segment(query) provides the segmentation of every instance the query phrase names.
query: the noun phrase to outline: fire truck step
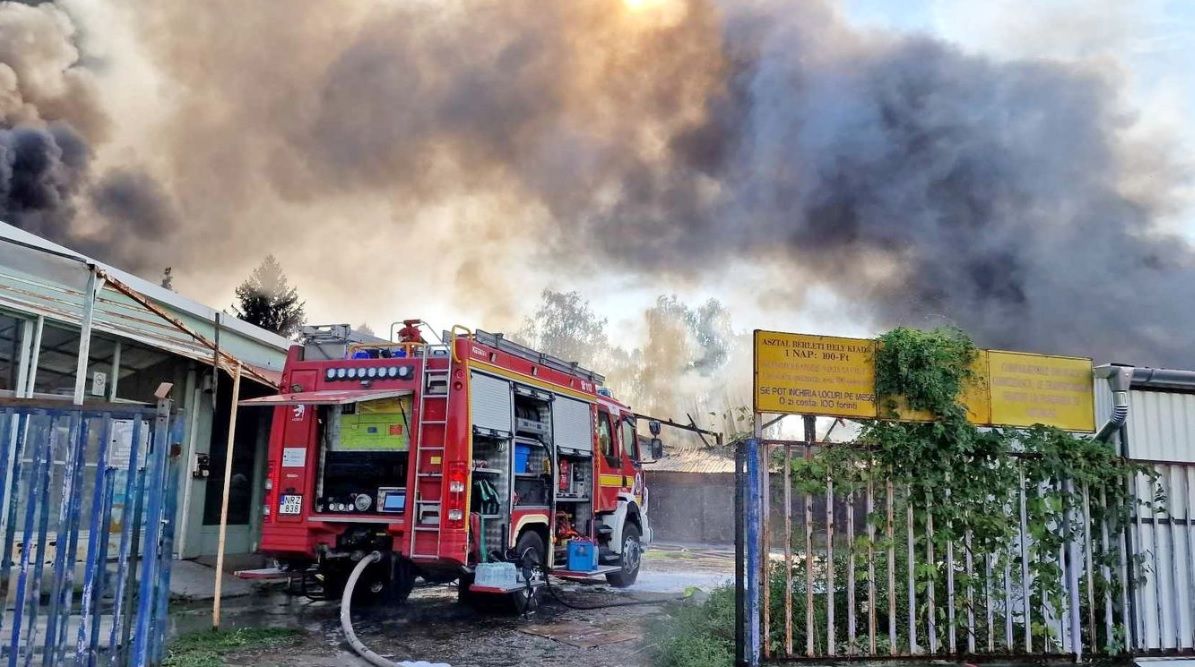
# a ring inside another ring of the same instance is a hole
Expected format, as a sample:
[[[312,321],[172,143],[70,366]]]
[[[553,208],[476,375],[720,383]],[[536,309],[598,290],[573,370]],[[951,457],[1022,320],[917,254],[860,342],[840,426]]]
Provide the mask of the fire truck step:
[[[430,473],[424,473],[422,472],[417,475],[420,477],[441,477],[444,475],[438,472]]]
[[[598,578],[610,573],[621,571],[621,566],[600,566],[593,570],[579,571],[568,570],[564,569],[560,570],[553,570],[551,574],[559,578],[582,581]]]
[[[424,420],[421,422],[424,426],[431,425],[445,425],[448,423],[447,420]]]

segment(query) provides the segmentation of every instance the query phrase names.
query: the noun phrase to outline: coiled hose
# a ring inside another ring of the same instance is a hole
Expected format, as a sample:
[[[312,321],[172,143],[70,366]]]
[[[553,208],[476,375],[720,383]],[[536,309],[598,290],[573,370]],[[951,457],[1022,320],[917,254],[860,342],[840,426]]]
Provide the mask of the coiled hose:
[[[373,652],[358,639],[351,624],[351,601],[354,588],[365,569],[370,565],[380,561],[383,557],[379,551],[373,551],[359,561],[351,573],[347,581],[342,595],[340,611],[340,621],[342,629],[351,648],[364,659],[371,664],[380,667],[452,667],[444,663],[431,663],[420,661],[413,662],[409,661],[393,662]]]

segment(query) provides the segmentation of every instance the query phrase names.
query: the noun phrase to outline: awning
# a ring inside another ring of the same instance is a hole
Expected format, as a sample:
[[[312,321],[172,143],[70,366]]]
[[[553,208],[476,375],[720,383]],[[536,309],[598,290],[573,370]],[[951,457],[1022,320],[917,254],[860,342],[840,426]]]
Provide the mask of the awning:
[[[286,393],[239,401],[238,405],[248,407],[260,406],[265,407],[300,405],[342,405],[358,402],[394,398],[412,395],[413,391],[408,389],[394,390],[372,390],[359,389],[355,390],[329,390],[308,392]]]

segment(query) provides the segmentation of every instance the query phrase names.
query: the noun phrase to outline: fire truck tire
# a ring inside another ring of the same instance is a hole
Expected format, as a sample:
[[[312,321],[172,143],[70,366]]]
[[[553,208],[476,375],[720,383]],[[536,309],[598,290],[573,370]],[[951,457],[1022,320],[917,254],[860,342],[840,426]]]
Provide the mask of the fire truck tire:
[[[626,523],[623,529],[622,538],[621,571],[608,573],[606,577],[609,584],[618,588],[624,588],[633,585],[636,580],[640,568],[642,551],[640,540],[640,533],[638,527],[631,523]]]
[[[417,571],[413,563],[405,559],[397,557],[393,565],[387,593],[387,602],[394,604],[402,604],[408,599],[415,585],[417,575]]]
[[[533,570],[543,577],[546,548],[543,538],[536,532],[532,530],[526,530],[520,536],[516,543],[515,552],[517,558],[516,565],[525,572]],[[538,607],[542,594],[542,587],[534,587],[509,594],[515,614],[523,614],[535,611]]]
[[[392,563],[389,559],[383,558],[380,562],[370,565],[362,574],[353,591],[353,604],[359,606],[395,605],[404,603],[414,588],[416,574],[413,565],[405,559],[398,559]],[[348,578],[348,572],[337,570],[324,573],[324,583],[325,595],[329,598],[338,598],[343,591]]]

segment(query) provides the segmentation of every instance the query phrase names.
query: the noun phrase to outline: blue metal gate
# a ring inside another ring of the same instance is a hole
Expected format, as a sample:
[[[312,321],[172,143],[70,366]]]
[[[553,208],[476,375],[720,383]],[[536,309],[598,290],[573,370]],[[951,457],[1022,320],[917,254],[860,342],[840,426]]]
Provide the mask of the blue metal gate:
[[[0,517],[4,547],[0,557],[0,633],[3,649],[0,662],[9,665],[148,665],[161,663],[169,588],[175,496],[175,459],[171,454],[170,400],[160,401],[156,407],[112,405],[72,407],[49,401],[7,400],[0,404]]]

